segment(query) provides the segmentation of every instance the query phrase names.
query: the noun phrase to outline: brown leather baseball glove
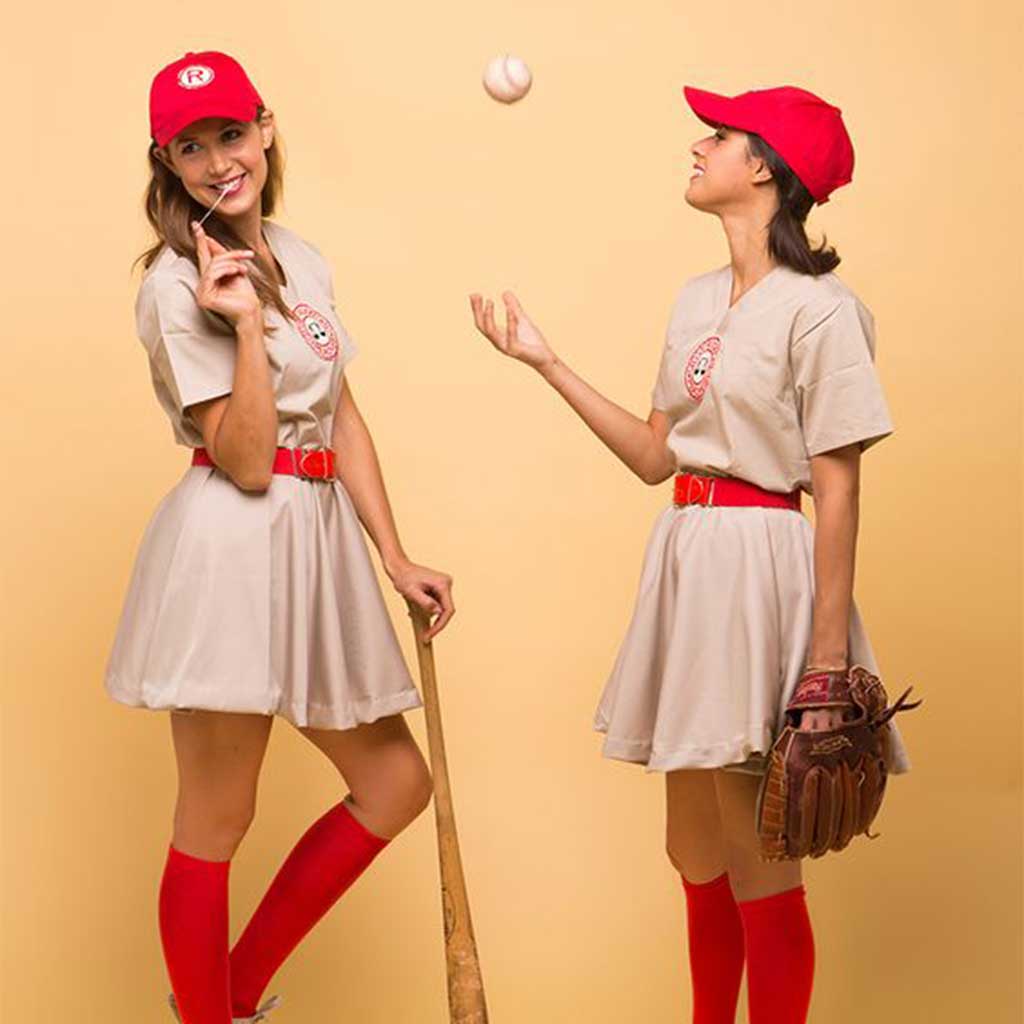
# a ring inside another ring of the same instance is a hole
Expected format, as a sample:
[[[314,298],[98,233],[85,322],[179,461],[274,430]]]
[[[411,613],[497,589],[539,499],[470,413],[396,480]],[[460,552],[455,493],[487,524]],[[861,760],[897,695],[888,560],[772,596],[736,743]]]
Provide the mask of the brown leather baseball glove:
[[[859,664],[843,670],[806,669],[785,709],[786,725],[771,747],[757,800],[755,814],[762,862],[822,856],[825,852],[843,850],[855,834],[864,833],[873,840],[879,836],[868,831],[881,805],[885,789],[891,730],[889,721],[896,713],[918,707],[923,701],[905,702],[913,687],[908,687],[893,706],[887,709],[887,696],[879,678]],[[833,707],[843,710],[845,720],[827,730],[799,730],[800,715],[805,710]]]

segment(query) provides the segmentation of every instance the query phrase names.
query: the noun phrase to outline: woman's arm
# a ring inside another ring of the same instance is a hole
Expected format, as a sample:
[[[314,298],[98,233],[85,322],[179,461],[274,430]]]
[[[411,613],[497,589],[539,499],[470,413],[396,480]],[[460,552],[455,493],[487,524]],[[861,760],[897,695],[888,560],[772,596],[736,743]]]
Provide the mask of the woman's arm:
[[[595,389],[554,354],[552,360],[538,369],[542,377],[560,394],[604,444],[632,471],[646,483],[654,485],[664,481],[675,472],[674,459],[665,442],[669,431],[669,418],[660,410],[652,409],[646,422],[610,400]]]
[[[335,452],[336,475],[350,496],[359,517],[378,550],[385,570],[399,592],[431,613],[440,613],[439,617],[423,635],[428,641],[446,625],[454,613],[451,595],[452,577],[413,563],[403,550],[385,487],[379,462],[370,433],[355,403],[347,378],[343,377],[332,426],[331,445]]]
[[[273,461],[277,445],[277,414],[265,345],[262,316],[254,313],[235,324],[237,343],[233,387],[230,394],[190,405],[186,408],[202,434],[205,446],[215,464],[227,474],[243,490],[265,491],[271,483]]]
[[[270,485],[277,444],[277,413],[265,344],[262,306],[249,277],[247,261],[255,254],[250,250],[228,250],[214,238],[207,236],[201,225],[193,221],[200,275],[196,290],[196,300],[200,307],[220,314],[231,322],[236,332],[236,351],[232,390],[228,395],[185,406],[202,433],[204,444],[214,463],[231,477],[238,487],[248,490],[266,490]]]
[[[849,629],[859,515],[859,473],[861,452],[859,442],[810,457],[815,510],[814,555],[815,588],[812,637],[807,664],[813,668],[847,668]]]
[[[804,668],[849,668],[848,634],[851,610],[856,540],[858,528],[860,445],[856,443],[811,456],[810,463],[815,509],[814,554],[814,593],[812,636]],[[825,730],[839,726],[845,712],[837,708],[804,710],[800,719],[800,728],[806,730]],[[856,713],[848,708],[846,714],[851,717]]]
[[[505,331],[499,331],[494,322],[492,301],[483,302],[478,294],[469,296],[476,326],[500,351],[532,366],[566,401],[605,445],[632,471],[646,483],[658,484],[675,472],[674,460],[666,444],[669,422],[664,412],[652,409],[646,422],[605,397],[590,385],[558,358],[512,294],[507,292],[503,296],[506,306],[507,325]]]

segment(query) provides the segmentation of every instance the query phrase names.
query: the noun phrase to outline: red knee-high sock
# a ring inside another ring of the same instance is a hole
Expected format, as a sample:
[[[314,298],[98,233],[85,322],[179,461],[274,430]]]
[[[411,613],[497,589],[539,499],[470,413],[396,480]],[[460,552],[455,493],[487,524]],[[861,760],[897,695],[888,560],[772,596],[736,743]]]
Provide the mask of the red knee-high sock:
[[[230,860],[210,861],[187,854],[170,845],[159,892],[159,926],[165,961],[179,1013],[184,1024],[231,1024],[231,1011],[228,948],[229,921],[228,914],[228,880]]]
[[[805,1024],[810,1004],[815,960],[815,951],[812,927],[806,903],[804,885],[797,886],[765,897],[737,902],[744,926],[747,955],[748,1007],[750,1024]]]
[[[698,884],[681,875],[686,899],[687,927],[690,971],[693,994],[693,1024],[734,1024],[745,955],[743,925],[730,887],[728,872],[723,873],[708,881]]]
[[[262,900],[230,953],[232,1011],[237,1016],[252,1015],[270,979],[292,950],[368,866],[389,841],[370,832],[350,812],[342,800],[313,823],[298,841],[282,864]]]

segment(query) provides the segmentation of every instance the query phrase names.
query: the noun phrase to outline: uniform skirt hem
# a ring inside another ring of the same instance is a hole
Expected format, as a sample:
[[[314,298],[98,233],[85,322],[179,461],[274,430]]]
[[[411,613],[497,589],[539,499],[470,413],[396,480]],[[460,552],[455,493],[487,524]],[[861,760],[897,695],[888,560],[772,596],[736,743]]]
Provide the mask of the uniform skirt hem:
[[[602,749],[602,757],[643,765],[645,772],[666,772],[684,768],[717,768],[749,774],[762,775],[767,767],[768,754],[774,742],[773,730],[763,727],[761,741],[756,740],[757,725],[746,735],[718,743],[677,747],[670,750],[654,750],[652,741],[640,739],[635,740],[606,736]],[[887,776],[904,774],[910,771],[909,757],[893,757],[887,767]],[[597,719],[593,726],[595,731],[607,734],[608,723]]]
[[[759,739],[756,725],[747,733],[719,743],[681,746],[666,750],[656,749],[650,740],[606,736],[602,749],[602,757],[642,764],[646,772],[666,772],[683,768],[718,768],[758,775],[763,773],[764,763],[773,741],[771,728],[761,727]],[[596,720],[593,727],[595,731],[607,734],[608,723]]]
[[[204,710],[271,715],[282,717],[296,726],[343,730],[372,722],[387,716],[422,707],[423,701],[416,687],[384,696],[367,698],[342,704],[306,702],[290,704],[272,699],[243,704],[233,701],[229,707],[202,699],[172,701],[155,696],[147,697],[136,688],[123,687],[111,679],[106,686],[107,694],[115,701],[130,707],[171,711]]]

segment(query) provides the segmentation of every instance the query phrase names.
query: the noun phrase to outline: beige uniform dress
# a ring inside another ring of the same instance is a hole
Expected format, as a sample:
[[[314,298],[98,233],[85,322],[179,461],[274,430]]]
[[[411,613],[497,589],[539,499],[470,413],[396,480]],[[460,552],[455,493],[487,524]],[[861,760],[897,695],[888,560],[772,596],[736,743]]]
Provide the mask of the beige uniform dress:
[[[342,729],[423,705],[404,661],[350,496],[339,479],[327,481],[275,473],[265,492],[244,492],[220,469],[192,465],[158,505],[142,536],[105,673],[105,689],[116,702],[153,709],[207,709],[280,715],[297,725]],[[337,317],[330,269],[318,249],[288,228],[264,220],[265,238],[288,279],[282,297],[301,319],[291,324],[272,306],[263,311],[278,332],[265,335],[278,418],[278,446],[330,446],[333,414],[345,366],[358,350]],[[235,332],[195,302],[198,270],[167,247],[145,273],[136,302],[137,332],[147,352],[156,396],[171,422],[176,443],[192,448],[204,445],[202,434],[184,407],[232,391],[236,345]]]
[[[669,504],[657,517],[646,547],[633,615],[594,717],[594,728],[604,733],[603,756],[644,764],[647,771],[720,766],[758,774],[764,771],[767,752],[783,727],[785,705],[795,689],[810,649],[814,592],[813,526],[803,512],[782,508]],[[875,337],[872,313],[833,272],[815,277],[777,265],[729,307],[733,275],[728,265],[689,279],[678,294],[669,323],[651,404],[670,419],[669,445],[679,470],[738,477],[773,491],[812,490],[809,457],[856,441],[863,451],[894,431],[874,363]],[[848,630],[848,658],[881,676],[860,615],[854,601]],[[888,771],[909,772],[910,762],[894,719]]]

